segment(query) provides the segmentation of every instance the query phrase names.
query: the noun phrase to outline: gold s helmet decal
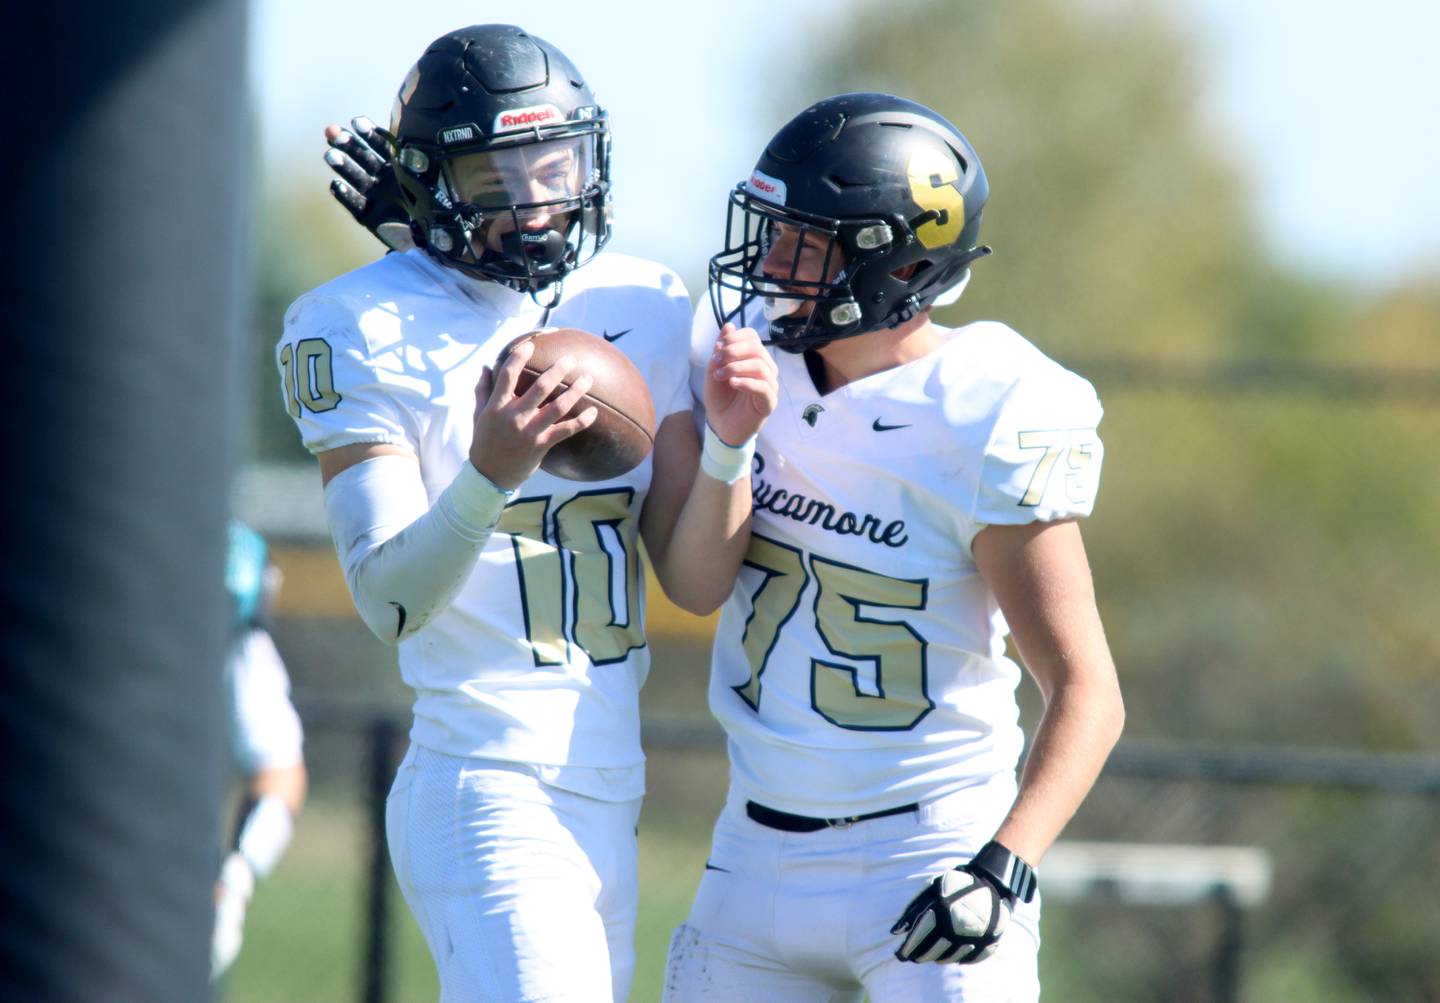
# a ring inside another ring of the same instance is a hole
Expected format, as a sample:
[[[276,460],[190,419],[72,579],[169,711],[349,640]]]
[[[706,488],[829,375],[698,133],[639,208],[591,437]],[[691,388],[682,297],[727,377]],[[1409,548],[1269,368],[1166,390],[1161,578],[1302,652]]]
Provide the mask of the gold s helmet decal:
[[[964,198],[956,186],[959,176],[954,160],[936,149],[921,149],[912,154],[907,164],[907,173],[914,202],[923,209],[938,212],[938,217],[922,224],[915,231],[916,236],[926,248],[933,249],[951,244],[960,236],[965,224],[965,211]]]

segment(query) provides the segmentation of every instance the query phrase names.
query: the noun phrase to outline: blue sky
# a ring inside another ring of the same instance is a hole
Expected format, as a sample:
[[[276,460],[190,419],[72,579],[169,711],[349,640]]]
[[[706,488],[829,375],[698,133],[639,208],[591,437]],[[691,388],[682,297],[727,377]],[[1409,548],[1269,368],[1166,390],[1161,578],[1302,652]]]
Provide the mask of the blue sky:
[[[787,49],[824,44],[828,24],[868,0],[729,0],[723,5],[692,5],[654,0],[449,3],[414,0],[403,8],[391,0],[351,0],[339,5],[253,0],[250,61],[269,185],[324,186],[328,181],[319,134],[325,122],[364,112],[383,123],[399,80],[430,39],[462,23],[513,21],[559,45],[583,68],[613,116],[618,249],[662,260],[693,276],[723,223],[724,193],[748,168],[764,141],[794,109],[786,101]],[[1440,70],[1433,49],[1440,32],[1440,4],[1419,0],[1371,0],[1362,6],[1330,0],[1155,0],[1173,9],[1200,46],[1206,114],[1252,177],[1255,207],[1269,245],[1283,260],[1321,277],[1375,288],[1418,273],[1440,275]]]

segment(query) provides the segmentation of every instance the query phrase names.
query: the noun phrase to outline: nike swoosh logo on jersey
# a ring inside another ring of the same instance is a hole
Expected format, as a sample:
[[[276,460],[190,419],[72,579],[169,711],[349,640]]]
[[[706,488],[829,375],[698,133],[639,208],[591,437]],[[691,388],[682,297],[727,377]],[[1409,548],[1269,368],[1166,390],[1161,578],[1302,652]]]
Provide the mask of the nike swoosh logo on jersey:
[[[876,418],[872,425],[872,429],[877,432],[881,432],[906,428],[911,427],[911,424],[897,424],[891,425],[883,424],[879,418]]]
[[[396,633],[398,639],[402,633],[407,620],[407,611],[403,605],[394,601],[389,601],[388,604],[396,608],[398,612],[398,623]]]
[[[708,871],[714,871],[724,873],[731,873],[731,871],[725,868],[719,867],[707,861],[705,865],[704,869]]]
[[[612,335],[606,330],[602,330],[602,337],[608,342],[613,342],[627,334],[634,329],[626,329]]]

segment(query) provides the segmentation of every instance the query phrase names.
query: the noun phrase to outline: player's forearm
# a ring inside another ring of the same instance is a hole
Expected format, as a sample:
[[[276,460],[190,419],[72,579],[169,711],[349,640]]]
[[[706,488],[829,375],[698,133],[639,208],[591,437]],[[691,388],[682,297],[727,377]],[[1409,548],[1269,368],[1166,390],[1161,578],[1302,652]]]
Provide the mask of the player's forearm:
[[[407,457],[379,456],[356,465],[335,476],[326,487],[326,506],[333,536],[351,594],[361,618],[377,637],[391,645],[414,633],[449,605],[469,578],[508,498],[466,462],[453,484],[428,508],[416,461]]]
[[[246,792],[251,800],[258,801],[266,797],[276,797],[294,817],[298,815],[303,807],[308,788],[308,774],[303,762],[290,765],[264,768],[248,779]]]
[[[750,538],[750,483],[748,475],[729,485],[702,472],[698,472],[662,554],[652,554],[658,579],[670,600],[687,611],[699,615],[707,615],[721,606],[730,595]]]
[[[1121,733],[1125,710],[1113,670],[1079,676],[1053,687],[1025,763],[1017,799],[994,839],[1033,865],[1038,864],[1088,794]]]

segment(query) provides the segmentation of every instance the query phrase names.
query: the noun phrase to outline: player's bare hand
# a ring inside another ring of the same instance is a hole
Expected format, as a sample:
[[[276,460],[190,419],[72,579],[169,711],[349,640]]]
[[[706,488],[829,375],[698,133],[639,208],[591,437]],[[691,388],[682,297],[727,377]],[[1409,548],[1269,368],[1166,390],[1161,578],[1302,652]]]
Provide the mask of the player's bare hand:
[[[325,132],[328,148],[324,159],[337,176],[330,182],[330,190],[335,199],[350,212],[353,218],[393,250],[406,250],[414,246],[407,213],[393,169],[389,144],[373,122],[362,115],[353,119],[349,130],[333,123],[326,125]]]
[[[719,333],[708,365],[704,393],[706,416],[710,425],[722,440],[733,445],[742,443],[754,436],[776,407],[778,399],[778,367],[754,330],[726,324]]]
[[[588,373],[575,373],[575,361],[567,355],[539,375],[523,393],[516,393],[522,372],[535,347],[528,340],[518,343],[494,373],[487,366],[476,388],[476,412],[469,456],[474,467],[504,491],[513,489],[532,476],[551,447],[592,425],[599,413],[593,405],[576,414],[571,414],[594,382]]]

